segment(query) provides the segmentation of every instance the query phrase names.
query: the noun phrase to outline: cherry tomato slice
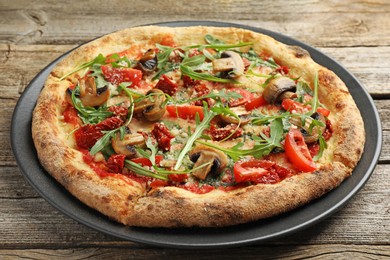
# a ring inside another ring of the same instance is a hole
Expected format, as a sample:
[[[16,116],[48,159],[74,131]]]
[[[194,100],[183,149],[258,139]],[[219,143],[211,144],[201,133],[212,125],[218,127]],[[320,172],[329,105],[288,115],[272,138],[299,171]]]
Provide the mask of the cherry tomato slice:
[[[135,163],[140,164],[143,166],[146,166],[151,167],[152,165],[152,163],[148,158],[142,157],[138,158],[134,158],[130,160]],[[155,157],[155,161],[156,165],[160,165],[159,164],[163,158],[163,156],[161,155],[156,155]]]
[[[250,111],[261,106],[263,106],[267,104],[266,100],[264,99],[262,95],[261,96],[255,97],[249,100],[245,105],[245,109],[248,111]]]
[[[239,94],[243,97],[236,99],[231,99],[228,101],[229,105],[229,107],[234,107],[246,104],[248,101],[253,99],[254,97],[254,95],[249,91],[242,88],[231,88],[226,91],[230,92],[234,92]]]
[[[251,160],[249,161],[239,162],[235,163],[233,171],[234,171],[235,181],[238,183],[246,181],[254,181],[261,176],[266,174],[267,173],[265,160]]]
[[[308,148],[304,140],[302,133],[297,129],[291,128],[286,137],[285,144],[285,151],[288,158],[295,167],[300,170],[304,172],[311,172],[316,170],[316,166],[313,161]]]
[[[168,105],[166,108],[168,112],[171,117],[178,117],[184,119],[189,119],[193,120],[196,118],[196,114],[198,114],[201,121],[204,119],[203,107],[199,106],[188,105],[178,106],[172,105]]]
[[[142,78],[142,71],[140,70],[129,68],[115,68],[111,66],[107,65],[102,65],[101,68],[103,74],[105,79],[110,82],[117,85],[123,82],[132,82],[132,84],[130,87],[138,86]]]

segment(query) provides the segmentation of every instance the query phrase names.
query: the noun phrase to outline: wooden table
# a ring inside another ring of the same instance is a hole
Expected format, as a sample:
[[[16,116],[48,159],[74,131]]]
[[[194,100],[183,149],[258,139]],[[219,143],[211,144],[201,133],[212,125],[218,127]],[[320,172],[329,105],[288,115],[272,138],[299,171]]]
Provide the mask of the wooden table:
[[[303,257],[332,259],[337,258],[386,258],[390,257],[390,88],[390,2],[385,0],[349,1],[284,1],[280,0],[268,1],[216,1],[209,7],[210,0],[184,1],[169,0],[161,1],[56,1],[0,0],[0,170],[0,258],[28,257],[35,258],[128,258],[176,258],[196,256],[203,259],[216,258],[279,258],[294,259]],[[189,251],[185,250],[159,248],[122,240],[100,233],[74,221],[51,206],[28,184],[19,170],[12,153],[10,143],[10,128],[13,109],[24,89],[36,74],[57,57],[80,44],[102,35],[123,28],[150,23],[177,20],[207,20],[229,22],[260,27],[293,37],[317,48],[338,61],[357,77],[374,99],[382,121],[384,142],[380,160],[372,176],[362,190],[340,211],[318,224],[293,235],[265,243],[238,248]]]

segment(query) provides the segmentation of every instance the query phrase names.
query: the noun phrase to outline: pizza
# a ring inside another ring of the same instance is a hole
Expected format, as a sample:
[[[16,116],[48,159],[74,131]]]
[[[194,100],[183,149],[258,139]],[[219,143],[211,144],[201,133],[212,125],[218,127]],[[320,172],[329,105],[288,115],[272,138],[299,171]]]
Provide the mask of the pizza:
[[[153,26],[143,26],[118,31],[90,42],[74,50],[54,67],[46,81],[33,112],[32,135],[39,159],[46,171],[77,199],[112,219],[129,226],[153,227],[222,227],[259,220],[293,210],[329,192],[351,175],[362,154],[365,141],[365,131],[361,115],[346,85],[335,73],[313,61],[308,52],[300,47],[286,45],[266,35],[239,28],[204,27],[200,26],[177,28]]]

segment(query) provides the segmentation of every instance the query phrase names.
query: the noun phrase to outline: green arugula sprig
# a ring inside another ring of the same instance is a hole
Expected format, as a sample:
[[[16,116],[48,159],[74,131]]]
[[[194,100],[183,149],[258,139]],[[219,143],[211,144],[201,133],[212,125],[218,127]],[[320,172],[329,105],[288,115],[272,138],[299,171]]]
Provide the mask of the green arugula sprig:
[[[183,171],[173,170],[168,170],[154,166],[151,168],[147,167],[143,167],[143,166],[130,160],[125,160],[125,167],[137,174],[148,177],[150,177],[167,181],[169,180],[169,175],[172,174],[188,174],[192,172],[207,166],[208,165],[212,163],[213,162],[206,163],[192,169]]]
[[[108,131],[103,131],[104,135],[104,136],[97,141],[92,147],[90,151],[90,153],[92,156],[103,150],[108,144],[110,144],[111,139],[119,130],[120,134],[120,138],[123,139],[124,136],[126,131],[125,126],[121,126],[121,127]]]
[[[196,119],[196,123],[197,125],[194,132],[189,138],[186,143],[186,144],[181,151],[177,159],[177,161],[174,167],[174,170],[178,170],[181,166],[184,158],[191,149],[196,140],[202,135],[203,131],[207,129],[209,127],[210,121],[218,114],[214,112],[212,108],[209,110],[207,103],[203,102],[203,109],[204,117],[202,121],[203,122],[199,122],[199,116],[197,115]]]
[[[252,49],[245,53],[240,54],[242,55],[242,56],[251,62],[249,69],[253,68],[255,66],[264,66],[269,67],[273,69],[276,69],[280,66],[271,58],[270,58],[266,60],[263,59]]]
[[[237,161],[246,156],[252,156],[258,159],[263,157],[268,154],[274,149],[278,147],[282,148],[281,142],[283,138],[283,128],[281,119],[276,119],[271,122],[270,127],[270,137],[268,137],[263,134],[259,137],[254,135],[252,137],[255,142],[254,148],[246,149],[241,149],[244,143],[240,143],[230,148],[226,148],[215,144],[210,142],[204,142],[199,140],[195,142],[208,146],[212,147],[225,153],[231,158],[235,161]]]
[[[71,71],[67,73],[59,79],[61,81],[71,75],[83,69],[89,68],[90,67],[95,64],[105,64],[106,62],[106,57],[105,57],[101,54],[100,54],[92,60],[88,62],[82,64]]]
[[[113,115],[113,113],[107,110],[107,106],[103,105],[97,108],[97,109],[93,107],[84,106],[81,101],[76,95],[79,91],[79,87],[78,85],[73,89],[72,93],[71,98],[73,105],[76,109],[78,112],[79,116],[82,120],[84,124],[90,123],[91,124],[96,124]]]
[[[215,82],[225,83],[229,83],[238,84],[239,82],[233,79],[225,78],[220,78],[208,73],[195,72],[195,71],[190,68],[191,67],[181,65],[180,68],[181,71],[183,75],[186,75],[193,79],[199,80],[203,80]]]

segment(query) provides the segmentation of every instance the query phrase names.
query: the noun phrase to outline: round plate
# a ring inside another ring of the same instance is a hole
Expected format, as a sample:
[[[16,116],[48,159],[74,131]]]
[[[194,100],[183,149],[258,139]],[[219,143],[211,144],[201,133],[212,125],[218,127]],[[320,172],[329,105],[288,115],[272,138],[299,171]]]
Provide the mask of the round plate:
[[[340,187],[320,198],[306,205],[288,213],[275,217],[246,224],[223,228],[198,228],[168,229],[127,227],[113,221],[78,201],[51,177],[41,166],[38,160],[31,135],[31,125],[32,113],[41,90],[48,75],[55,65],[68,54],[67,53],[58,58],[45,68],[33,79],[20,98],[13,114],[11,134],[11,143],[16,160],[22,172],[29,182],[43,198],[56,208],[73,219],[94,229],[119,238],[152,245],[181,248],[210,248],[239,246],[274,239],[301,230],[322,220],[338,210],[365,184],[375,167],[379,157],[382,141],[380,120],[373,101],[370,96],[353,75],[332,59],[315,49],[296,40],[268,30],[235,24],[215,22],[205,22],[173,22],[157,24],[162,26],[179,27],[201,25],[205,26],[230,27],[238,27],[269,35],[279,41],[291,45],[297,45],[307,50],[315,61],[335,72],[347,85],[363,116],[366,132],[371,134],[366,136],[366,143],[363,155],[352,176],[343,182]]]

